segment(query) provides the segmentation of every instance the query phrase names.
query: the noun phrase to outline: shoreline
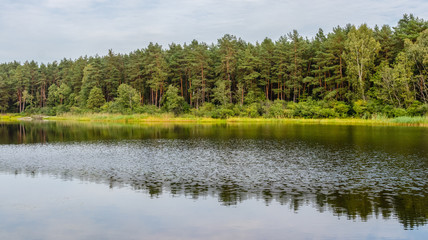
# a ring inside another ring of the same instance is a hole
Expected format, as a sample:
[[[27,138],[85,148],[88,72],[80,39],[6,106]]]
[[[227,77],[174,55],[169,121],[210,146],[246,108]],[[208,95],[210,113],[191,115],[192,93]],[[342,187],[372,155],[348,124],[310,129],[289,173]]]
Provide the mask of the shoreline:
[[[45,116],[37,115],[29,116],[14,114],[4,114],[0,115],[0,121],[7,122],[32,121],[44,121],[42,120],[53,121],[95,122],[128,123],[173,123],[178,124],[182,123],[193,124],[251,124],[269,124],[273,123],[278,124],[309,124],[332,125],[345,125],[390,126],[407,126],[428,127],[428,117],[410,117],[388,118],[365,119],[355,118],[334,118],[316,119],[294,118],[257,118],[235,117],[224,119],[217,119],[205,117],[198,117],[191,115],[174,117],[176,116],[169,114],[157,115],[137,114],[127,115],[117,114],[91,113],[93,114],[64,114],[57,116]]]

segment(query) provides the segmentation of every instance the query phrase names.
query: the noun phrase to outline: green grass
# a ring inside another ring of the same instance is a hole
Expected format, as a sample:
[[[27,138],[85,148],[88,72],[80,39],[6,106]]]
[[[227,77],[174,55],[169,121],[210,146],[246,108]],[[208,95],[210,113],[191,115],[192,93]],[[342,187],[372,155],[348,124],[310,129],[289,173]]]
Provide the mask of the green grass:
[[[202,117],[197,117],[193,115],[185,115],[176,117],[172,114],[165,113],[163,114],[150,115],[146,114],[133,114],[129,115],[98,113],[92,113],[77,115],[68,113],[53,117],[47,117],[44,119],[53,120],[66,120],[79,121],[102,122],[115,122],[136,123],[153,122],[196,123],[281,123],[318,124],[345,125],[391,125],[428,126],[428,117],[403,117],[391,119],[383,117],[378,117],[370,119],[350,118],[318,119],[290,118],[258,118],[236,117],[225,119],[218,119]]]
[[[24,117],[27,117],[22,115],[16,114],[0,114],[0,120],[4,122],[7,121],[18,121]]]
[[[428,125],[428,117],[399,117],[389,120],[394,123],[402,124],[423,125]]]
[[[341,125],[374,125],[421,126],[428,127],[428,117],[400,117],[392,119],[380,116],[375,117],[371,119],[349,118],[317,119],[291,118],[262,118],[234,117],[226,119],[218,119],[203,117],[199,117],[189,114],[178,116],[168,113],[156,114],[152,115],[146,114],[131,114],[127,115],[121,114],[95,113],[75,114],[66,113],[56,116],[31,116],[35,119],[42,119],[54,121],[69,121],[92,122],[105,122],[128,123],[154,123],[158,122],[185,123],[226,123],[230,124],[241,123],[273,123],[290,124],[294,123],[301,124],[318,124]],[[16,121],[25,120],[24,116],[16,114],[2,114],[0,117],[0,121]]]

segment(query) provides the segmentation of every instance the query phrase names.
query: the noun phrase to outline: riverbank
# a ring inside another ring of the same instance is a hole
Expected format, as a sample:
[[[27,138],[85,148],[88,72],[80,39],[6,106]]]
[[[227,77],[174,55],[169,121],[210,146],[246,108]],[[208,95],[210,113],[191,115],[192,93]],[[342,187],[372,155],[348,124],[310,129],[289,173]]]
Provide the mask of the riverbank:
[[[381,117],[369,119],[351,118],[314,119],[294,118],[251,118],[235,117],[224,119],[218,119],[203,117],[198,117],[191,115],[185,115],[176,117],[172,114],[160,114],[156,115],[138,114],[125,115],[119,114],[94,113],[86,114],[71,114],[67,113],[56,116],[42,116],[38,115],[30,116],[26,116],[14,114],[6,114],[0,115],[0,121],[23,121],[38,120],[61,121],[101,122],[137,123],[155,123],[159,122],[172,123],[228,123],[281,123],[318,124],[345,125],[381,125],[414,126],[421,126],[428,127],[428,117],[411,117],[383,118]]]

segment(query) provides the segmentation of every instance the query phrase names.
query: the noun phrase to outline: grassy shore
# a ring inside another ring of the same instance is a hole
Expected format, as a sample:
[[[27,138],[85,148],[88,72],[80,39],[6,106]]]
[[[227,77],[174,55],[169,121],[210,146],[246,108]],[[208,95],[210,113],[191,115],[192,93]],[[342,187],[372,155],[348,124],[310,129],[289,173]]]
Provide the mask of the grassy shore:
[[[183,123],[289,123],[312,124],[352,125],[387,125],[410,126],[423,126],[428,127],[428,117],[411,117],[387,118],[380,117],[371,119],[349,118],[319,119],[287,118],[283,118],[279,119],[275,118],[252,118],[236,117],[225,119],[218,119],[202,117],[198,117],[191,115],[185,115],[176,117],[172,114],[160,114],[156,115],[138,114],[125,115],[119,114],[92,113],[88,114],[73,114],[68,113],[56,116],[31,116],[35,119],[41,119],[55,121],[74,121],[97,122],[109,122],[132,123],[151,123],[160,122]],[[28,117],[8,114],[9,115],[0,115],[0,120],[7,121],[11,121],[28,120]]]
[[[21,121],[19,120],[26,116],[24,116],[17,114],[0,114],[0,120],[4,122],[11,121]]]
[[[193,115],[185,115],[176,117],[172,114],[159,114],[155,115],[139,114],[125,115],[121,114],[91,113],[83,114],[74,114],[67,113],[56,116],[25,116],[14,114],[6,114],[0,115],[0,121],[13,121],[36,120],[65,121],[105,122],[132,123],[154,123],[158,122],[185,123],[251,123],[281,123],[318,124],[345,125],[374,125],[419,126],[428,127],[428,117],[409,117],[387,118],[379,117],[370,119],[350,118],[318,119],[288,118],[256,118],[234,117],[226,119],[218,119],[202,117],[197,117]]]

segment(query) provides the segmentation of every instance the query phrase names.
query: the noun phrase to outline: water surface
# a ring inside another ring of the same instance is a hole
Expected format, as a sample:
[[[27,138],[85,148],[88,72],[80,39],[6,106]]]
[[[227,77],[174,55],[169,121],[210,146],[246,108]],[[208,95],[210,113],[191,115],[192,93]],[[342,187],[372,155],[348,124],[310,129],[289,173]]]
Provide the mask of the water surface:
[[[139,239],[143,236],[162,239],[282,239],[286,236],[299,239],[341,239],[345,238],[392,239],[424,239],[428,237],[428,129],[414,127],[301,125],[293,124],[177,125],[173,124],[130,125],[44,122],[0,124],[0,185],[11,198],[0,200],[0,229],[7,229],[5,238],[25,239],[43,231],[42,239],[64,238],[67,233],[79,229],[79,235],[71,239]]]

